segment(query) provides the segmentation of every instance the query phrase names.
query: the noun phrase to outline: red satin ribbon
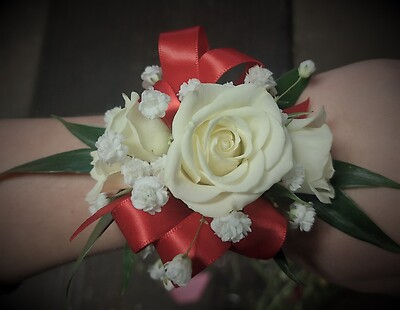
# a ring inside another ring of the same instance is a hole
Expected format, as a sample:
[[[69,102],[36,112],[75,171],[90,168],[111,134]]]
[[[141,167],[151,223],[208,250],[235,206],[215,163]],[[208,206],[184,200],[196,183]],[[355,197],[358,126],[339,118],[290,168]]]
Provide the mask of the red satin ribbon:
[[[189,248],[200,225],[199,234],[188,255],[192,259],[193,277],[224,254],[229,249],[246,256],[261,259],[268,259],[275,255],[284,242],[286,234],[286,218],[274,208],[269,201],[261,198],[246,206],[243,212],[252,220],[251,232],[238,243],[224,242],[216,235],[209,225],[212,219],[206,218],[206,223],[200,224],[202,216],[198,213],[192,211],[181,201],[171,196],[166,205],[162,208],[162,212],[152,215],[134,208],[129,194],[114,201],[86,220],[72,235],[71,240],[92,223],[102,216],[110,212],[133,251],[137,253],[150,244],[154,244],[160,257],[164,263],[172,260],[176,255],[185,253]]]
[[[169,95],[171,99],[166,117],[167,124],[171,125],[174,116],[179,107],[180,103],[176,96],[181,84],[192,78],[196,78],[203,82],[214,83],[218,81],[225,72],[240,64],[244,64],[248,67],[257,64],[263,66],[260,62],[233,49],[219,49],[209,50],[206,36],[201,26],[162,34],[159,39],[159,53],[164,79],[156,83],[155,88]],[[186,253],[192,242],[200,223],[201,215],[192,211],[181,201],[172,196],[159,214],[152,215],[134,208],[128,194],[114,201],[86,220],[72,235],[71,240],[77,236],[81,231],[102,216],[110,212],[134,252],[138,252],[150,244],[154,244],[161,258],[164,263],[171,260],[178,254]],[[211,219],[201,225],[198,236],[188,255],[192,260],[193,276],[223,255],[228,249],[247,256],[259,259],[268,259],[274,256],[281,247],[286,237],[287,225],[286,219],[267,199],[260,198],[254,202],[246,206],[243,212],[247,214],[252,221],[251,232],[238,243],[224,242],[212,231],[209,224]],[[302,109],[308,107],[308,103],[304,103]]]
[[[222,48],[209,50],[208,40],[202,27],[196,27],[170,32],[160,34],[159,41],[159,56],[163,74],[163,79],[155,84],[154,88],[169,95],[171,99],[164,120],[170,128],[175,114],[179,107],[180,102],[176,96],[182,84],[190,79],[195,78],[204,83],[215,83],[228,71],[236,66],[244,64],[245,68],[239,82],[242,82],[246,72],[251,66],[258,65],[263,66],[262,63],[236,50],[228,48]]]

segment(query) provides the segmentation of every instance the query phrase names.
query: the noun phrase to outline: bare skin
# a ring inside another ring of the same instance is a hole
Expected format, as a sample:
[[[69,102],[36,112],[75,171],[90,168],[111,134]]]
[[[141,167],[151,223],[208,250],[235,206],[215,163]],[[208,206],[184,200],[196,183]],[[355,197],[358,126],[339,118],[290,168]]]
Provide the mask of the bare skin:
[[[84,198],[95,182],[89,177],[81,175],[18,175],[0,180],[1,213],[0,218],[0,247],[3,253],[0,257],[0,282],[9,283],[19,281],[50,268],[70,261],[77,257],[90,232],[91,227],[72,242],[67,241],[71,234],[89,215]],[[400,167],[398,158],[400,141],[397,137],[400,127],[397,117],[400,113],[398,80],[400,76],[400,61],[388,60],[379,60],[358,63],[317,75],[303,94],[301,100],[310,97],[313,110],[324,105],[328,115],[328,122],[334,134],[333,157],[365,167],[400,182]],[[284,248],[291,259],[320,273],[330,281],[359,291],[400,294],[400,255],[387,252],[347,236],[318,220],[310,233],[290,231]],[[16,165],[51,154],[84,147],[79,141],[69,134],[58,121],[50,119],[0,120],[0,172]],[[385,189],[362,189],[349,191],[350,195],[371,218],[396,242],[400,243],[400,230],[397,226],[400,213],[398,206],[400,191]],[[93,253],[119,248],[124,244],[124,239],[116,226],[112,225],[95,246]],[[101,125],[102,117],[71,118],[71,122]]]
[[[311,98],[312,109],[317,110],[320,106],[324,106],[328,116],[327,121],[334,135],[332,154],[333,158],[349,162],[364,167],[400,182],[400,166],[399,162],[400,142],[397,136],[400,131],[400,126],[397,119],[400,112],[398,80],[400,76],[400,61],[385,61],[362,62],[317,75],[300,99]],[[310,233],[290,231],[285,247],[292,259],[320,273],[332,282],[360,291],[400,294],[400,254],[393,254],[352,238],[331,227],[322,221],[318,221]],[[346,191],[370,217],[394,240],[400,245],[400,230],[398,225],[400,217],[400,190],[377,188],[375,189],[356,189]]]

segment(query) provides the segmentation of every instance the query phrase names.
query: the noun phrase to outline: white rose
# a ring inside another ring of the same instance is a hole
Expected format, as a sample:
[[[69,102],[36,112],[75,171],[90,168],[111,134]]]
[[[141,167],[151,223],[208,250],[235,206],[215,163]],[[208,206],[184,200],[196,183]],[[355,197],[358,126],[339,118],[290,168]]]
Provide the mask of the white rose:
[[[281,113],[274,100],[263,88],[252,84],[247,84],[231,87],[214,84],[200,84],[194,91],[187,94],[175,116],[172,127],[173,141],[168,152],[164,179],[165,183],[175,197],[185,202],[191,209],[206,216],[215,217],[227,215],[229,212],[242,210],[245,206],[258,198],[292,168],[293,163],[291,142],[286,129],[282,122]]]
[[[296,192],[300,193],[315,194],[320,201],[324,203],[330,203],[330,198],[334,198],[334,190],[329,181],[332,178],[334,171],[332,164],[332,160],[330,152],[332,143],[332,134],[329,128],[325,123],[326,114],[323,108],[316,115],[303,119],[293,119],[287,127],[292,141],[294,161],[302,166],[305,172],[305,179],[302,185]]]
[[[141,114],[138,109],[139,94],[132,92],[130,100],[124,93],[125,107],[113,114],[107,126],[107,130],[111,130],[116,133],[121,134],[125,137],[124,143],[128,148],[128,155],[150,162],[156,159],[166,153],[168,149],[171,134],[169,129],[163,121],[159,118],[153,119],[149,119]]]
[[[166,153],[168,149],[171,134],[170,130],[161,119],[155,119],[151,120],[142,115],[138,110],[138,94],[132,92],[130,100],[124,93],[123,97],[125,101],[125,108],[120,108],[112,109],[111,112],[106,112],[106,131],[122,135],[125,139],[123,142],[127,149],[127,154],[133,157],[150,162],[157,159]],[[97,182],[87,195],[86,200],[89,202],[94,201],[101,191],[114,190],[119,186],[121,188],[126,185],[121,174],[121,163],[117,162],[108,164],[99,159],[99,153],[97,150],[90,153],[93,159],[92,163],[93,167],[90,173],[93,179]]]

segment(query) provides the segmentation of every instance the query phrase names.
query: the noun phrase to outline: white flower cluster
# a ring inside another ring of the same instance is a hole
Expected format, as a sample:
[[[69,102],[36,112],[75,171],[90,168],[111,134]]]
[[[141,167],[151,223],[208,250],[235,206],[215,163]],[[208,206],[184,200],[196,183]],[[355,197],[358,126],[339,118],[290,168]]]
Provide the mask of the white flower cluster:
[[[95,144],[98,150],[99,159],[103,161],[109,165],[119,162],[124,161],[128,152],[128,147],[122,143],[125,139],[123,135],[116,133],[112,130],[108,130],[101,136],[100,136]]]
[[[297,191],[301,187],[304,182],[305,178],[305,170],[303,166],[299,164],[295,164],[291,170],[284,176],[283,175],[282,181],[283,185],[291,191],[293,192]]]
[[[151,65],[153,66],[147,66],[141,76],[142,81],[143,79],[142,86],[145,89],[150,89],[153,85],[154,87],[155,83],[162,79],[162,68],[156,65]]]
[[[275,87],[277,84],[273,78],[272,76],[273,74],[271,71],[258,65],[257,65],[250,68],[247,73],[244,80],[244,83],[249,83],[254,84],[258,86],[263,86],[269,92],[274,96],[277,94]]]
[[[164,285],[165,289],[169,290],[168,291],[173,289],[174,288],[174,284],[172,282],[167,276],[165,271],[165,267],[161,260],[162,259],[159,259],[152,265],[148,268],[148,273],[149,271],[150,277],[154,280],[161,280]]]
[[[238,242],[244,238],[251,231],[250,227],[252,223],[250,218],[242,212],[237,212],[233,211],[225,216],[214,218],[211,223],[211,227],[217,236],[221,238],[222,241],[227,242],[227,241],[234,242]]]
[[[298,68],[298,72],[300,77],[304,78],[308,78],[316,71],[316,67],[314,62],[311,60],[307,60],[302,62],[301,62]]]
[[[153,215],[158,212],[161,212],[161,208],[167,203],[168,199],[168,193],[166,188],[157,177],[151,176],[145,176],[137,179],[134,183],[131,198],[133,205],[136,209],[142,210],[149,213]]]
[[[188,82],[184,82],[180,87],[180,89],[177,95],[178,95],[180,101],[182,101],[185,96],[190,92],[194,91],[198,85],[202,84],[201,83],[198,79],[194,78],[193,79],[189,79]]]
[[[169,96],[159,91],[158,91],[151,88],[142,92],[141,98],[141,102],[139,106],[139,111],[146,117],[150,119],[161,118],[165,116],[168,105],[170,98]]]
[[[160,259],[155,263],[149,267],[148,272],[150,273],[150,277],[155,280],[161,280],[168,291],[174,288],[174,284],[180,286],[186,286],[190,280],[192,276],[192,264],[191,260],[187,255],[183,254],[178,254],[170,261],[164,264],[162,262]]]
[[[100,193],[96,200],[90,202],[90,206],[89,209],[90,214],[94,214],[95,213],[102,208],[107,205],[110,201],[104,193]]]
[[[299,203],[300,202],[295,202],[290,205],[290,209],[289,214],[290,224],[292,228],[298,228],[302,231],[309,232],[314,223],[316,213],[311,203],[307,204]]]

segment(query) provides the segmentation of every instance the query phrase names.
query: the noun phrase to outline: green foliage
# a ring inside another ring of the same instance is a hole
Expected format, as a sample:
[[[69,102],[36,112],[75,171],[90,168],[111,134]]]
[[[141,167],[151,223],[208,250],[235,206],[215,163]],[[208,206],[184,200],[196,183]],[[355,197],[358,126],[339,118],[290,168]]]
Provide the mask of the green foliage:
[[[60,153],[46,157],[23,164],[15,167],[9,170],[2,173],[1,176],[14,173],[89,173],[92,168],[91,162],[92,160],[90,153],[93,149],[78,149],[71,151]]]
[[[87,241],[79,256],[75,262],[72,269],[67,285],[66,292],[66,296],[67,308],[69,308],[69,298],[72,281],[80,266],[83,260],[87,255],[94,244],[97,240],[106,230],[110,226],[114,220],[111,214],[109,213],[100,218],[99,220]]]
[[[400,184],[389,179],[379,174],[370,171],[364,168],[342,161],[334,160],[333,164],[335,172],[332,182],[334,184],[338,187],[343,189],[347,188],[370,187],[386,187],[391,188],[400,189]]]
[[[296,283],[300,285],[304,285],[304,284],[296,275],[292,270],[288,262],[284,253],[281,248],[278,252],[273,258],[274,258],[274,260],[281,270],[292,280]]]
[[[355,238],[372,244],[391,252],[400,253],[400,246],[388,236],[363,212],[359,208],[355,202],[350,198],[339,188],[335,188],[335,198],[333,199],[331,204],[323,204],[313,195],[299,195],[303,200],[312,202],[318,216],[321,219],[337,229]]]
[[[306,87],[310,79],[311,78],[300,78],[297,67],[289,71],[284,74],[276,80],[277,84],[276,89],[278,93],[279,98],[277,102],[278,106],[283,109],[290,107],[294,105],[301,94]]]
[[[276,183],[266,192],[264,194],[267,198],[273,201],[279,200],[285,198],[301,203],[305,204],[306,202],[301,199],[295,194],[280,184]]]
[[[81,141],[91,148],[96,150],[96,148],[95,144],[99,137],[104,134],[105,130],[104,128],[97,127],[79,124],[68,122],[63,119],[62,118],[57,116],[52,116],[61,122],[71,133]]]
[[[123,250],[123,281],[122,285],[121,294],[122,295],[125,293],[129,283],[133,270],[134,265],[136,260],[136,256],[135,255],[132,251],[128,243],[126,243]]]

